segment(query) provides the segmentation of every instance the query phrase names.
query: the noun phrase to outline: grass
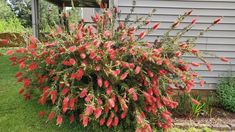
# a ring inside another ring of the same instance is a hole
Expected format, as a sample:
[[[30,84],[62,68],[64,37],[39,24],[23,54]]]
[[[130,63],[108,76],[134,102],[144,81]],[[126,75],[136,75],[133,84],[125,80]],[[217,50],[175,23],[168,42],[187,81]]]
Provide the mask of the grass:
[[[74,131],[83,132],[88,132],[93,131],[97,132],[120,131],[125,131],[118,128],[109,129],[105,128],[101,128],[93,124],[84,129],[80,124],[76,123],[71,124],[66,119],[60,127],[55,125],[55,120],[49,123],[45,123],[47,117],[41,118],[38,117],[38,112],[42,110],[47,110],[49,106],[41,106],[37,104],[37,100],[32,100],[25,102],[23,98],[18,95],[18,90],[21,86],[20,84],[16,83],[16,79],[14,78],[15,72],[19,69],[11,66],[7,56],[1,56],[0,59],[0,105],[0,131],[3,132],[76,132]],[[210,132],[210,129],[200,129],[191,128],[188,130],[183,130],[174,128],[169,131],[172,132],[184,132],[182,131],[191,132]]]

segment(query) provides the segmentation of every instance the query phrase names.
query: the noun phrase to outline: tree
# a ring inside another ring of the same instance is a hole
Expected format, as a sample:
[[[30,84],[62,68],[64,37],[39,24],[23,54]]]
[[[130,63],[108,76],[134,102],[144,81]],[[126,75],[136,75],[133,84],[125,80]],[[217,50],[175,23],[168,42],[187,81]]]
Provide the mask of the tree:
[[[14,17],[14,13],[12,11],[10,7],[7,3],[8,2],[4,1],[1,0],[0,3],[0,10],[1,8],[0,13],[0,19],[3,19],[8,20],[10,18]]]
[[[13,11],[20,20],[24,27],[31,27],[32,23],[31,25],[32,20],[31,9],[31,1],[29,0],[9,0],[9,2],[11,6],[12,11]]]

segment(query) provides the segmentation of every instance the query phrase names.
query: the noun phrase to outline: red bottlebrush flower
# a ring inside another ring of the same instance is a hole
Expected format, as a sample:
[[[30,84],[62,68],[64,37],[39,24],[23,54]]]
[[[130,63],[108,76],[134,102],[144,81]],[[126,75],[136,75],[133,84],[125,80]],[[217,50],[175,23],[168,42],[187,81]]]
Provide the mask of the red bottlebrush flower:
[[[211,64],[207,63],[206,62],[206,66],[209,71],[213,70],[212,69],[212,68]]]
[[[200,84],[201,87],[205,87],[204,86],[205,81],[204,80],[200,80],[199,84]]]
[[[110,86],[106,89],[106,93],[109,97],[110,95],[112,90],[112,86]]]
[[[196,24],[197,20],[198,19],[194,18],[191,23],[192,25]]]
[[[19,64],[20,69],[23,69],[25,66],[25,62],[24,61]]]
[[[217,18],[216,20],[214,20],[213,24],[217,24],[221,22],[222,18],[223,17],[221,17]]]
[[[201,103],[198,101],[192,98],[191,99],[192,103],[196,105],[200,105]]]
[[[0,41],[3,45],[7,45],[9,42],[9,40],[7,39],[1,39],[1,41]]]
[[[83,89],[79,96],[81,97],[79,98],[84,98],[87,94],[87,89]]]
[[[180,51],[178,51],[175,53],[176,57],[180,57],[182,55]]]
[[[72,46],[70,47],[69,48],[70,53],[71,52],[75,52],[77,48],[76,46]]]
[[[69,89],[68,88],[64,88],[61,93],[64,97],[69,91]]]
[[[103,117],[100,121],[100,126],[103,126],[105,122],[105,119]]]
[[[80,56],[83,60],[84,59],[86,58],[86,54],[85,53],[81,53]]]
[[[186,15],[191,15],[193,11],[194,10],[191,10],[187,12]]]
[[[103,83],[103,81],[101,77],[98,77],[97,82],[98,86],[101,87],[102,87]]]
[[[24,82],[24,87],[29,87],[30,83],[30,79],[25,79]]]
[[[77,39],[80,40],[84,37],[83,36],[82,32],[79,31],[77,34]]]
[[[228,58],[224,57],[220,57],[220,60],[224,62],[228,62],[230,60]]]
[[[137,66],[135,69],[135,74],[139,74],[141,69],[141,67]]]
[[[76,98],[72,98],[71,100],[70,98],[69,105],[69,106],[71,110],[75,110],[75,102]]]
[[[15,75],[16,78],[20,77],[21,75],[22,77],[22,73],[21,72],[17,72]]]
[[[123,80],[127,77],[128,73],[129,72],[127,72],[123,73],[120,77],[120,80]]]
[[[115,103],[113,99],[111,98],[112,99],[108,99],[108,103],[110,108],[114,108],[115,107]]]
[[[70,58],[69,61],[70,65],[75,65],[76,64],[76,60],[72,58]]]
[[[97,119],[101,116],[102,112],[102,109],[100,108],[98,108],[94,110],[94,114],[96,119]]]
[[[31,44],[36,44],[37,40],[38,39],[32,36],[30,36],[29,39]]]
[[[87,116],[83,116],[82,120],[84,121],[82,123],[84,128],[85,127],[88,125],[89,119]]]
[[[45,116],[45,112],[44,111],[40,111],[38,114],[39,117],[44,117]]]
[[[113,120],[114,119],[109,117],[106,123],[107,127],[111,127],[111,125]]]
[[[85,115],[88,116],[92,114],[94,109],[93,107],[88,105],[85,110]]]
[[[14,51],[12,50],[8,50],[6,53],[6,55],[10,55],[9,56],[14,54]]]
[[[55,112],[53,110],[48,116],[48,120],[52,120],[55,114]]]
[[[120,69],[117,69],[111,73],[115,76],[116,76],[120,74]]]
[[[57,120],[57,124],[55,125],[61,125],[63,120],[61,115],[58,115]]]
[[[55,90],[54,90],[50,91],[50,92],[52,103],[53,105],[55,103],[57,96],[57,91]]]
[[[107,88],[108,88],[109,84],[109,83],[106,79],[104,82],[104,87]]]
[[[152,104],[153,102],[151,96],[152,95],[147,94],[149,93],[143,92],[145,99],[149,104]]]
[[[133,93],[132,96],[134,101],[137,101],[138,99],[138,95],[135,93]]]
[[[146,33],[146,31],[143,31],[139,34],[139,38],[142,39],[145,37]]]
[[[126,117],[127,113],[125,110],[121,115],[121,119],[124,119]]]
[[[148,76],[152,78],[154,75],[152,71],[148,70],[147,72]]]
[[[112,123],[113,126],[117,126],[119,122],[119,118],[117,117],[115,117]]]
[[[130,88],[128,91],[129,95],[130,94],[136,93],[135,92],[134,88]]]
[[[76,116],[72,115],[69,117],[70,123],[73,123],[75,121],[75,117]]]
[[[103,104],[103,102],[99,97],[98,99],[98,104],[101,105]]]
[[[196,67],[199,67],[201,65],[199,63],[193,62],[191,64]]]
[[[155,23],[152,28],[152,29],[157,30],[158,29],[160,24],[159,23]]]
[[[28,67],[28,70],[31,71],[32,71],[38,68],[38,66],[36,62],[31,63]]]
[[[90,94],[85,98],[85,102],[89,102],[93,97],[94,96]]]
[[[62,106],[62,110],[64,114],[68,109],[69,98],[67,97],[65,98],[64,98]]]
[[[109,31],[104,31],[103,36],[106,37],[110,37],[111,36],[111,32]]]

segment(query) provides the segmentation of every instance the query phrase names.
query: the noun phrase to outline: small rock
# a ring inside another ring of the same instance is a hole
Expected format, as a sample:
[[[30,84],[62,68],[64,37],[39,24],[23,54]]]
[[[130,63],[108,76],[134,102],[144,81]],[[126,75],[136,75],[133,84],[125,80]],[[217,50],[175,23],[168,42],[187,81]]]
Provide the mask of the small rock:
[[[219,130],[230,130],[231,129],[228,125],[222,124],[214,124],[213,123],[212,128]]]

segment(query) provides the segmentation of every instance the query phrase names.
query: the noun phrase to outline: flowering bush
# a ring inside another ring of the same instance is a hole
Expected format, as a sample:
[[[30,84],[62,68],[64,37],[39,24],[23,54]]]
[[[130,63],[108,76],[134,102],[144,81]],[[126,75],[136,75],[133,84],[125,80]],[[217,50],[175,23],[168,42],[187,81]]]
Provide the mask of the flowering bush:
[[[13,65],[19,65],[21,71],[15,74],[19,81],[23,83],[23,87],[19,90],[19,94],[22,94],[26,100],[32,97],[38,97],[38,103],[42,105],[49,102],[52,106],[51,112],[48,115],[48,121],[55,117],[58,125],[62,125],[63,119],[67,116],[72,123],[76,120],[80,120],[85,128],[89,122],[98,121],[101,126],[113,127],[127,120],[131,120],[137,132],[148,131],[152,131],[152,128],[165,129],[172,127],[171,113],[167,110],[176,108],[178,103],[171,98],[173,88],[182,90],[182,92],[189,93],[195,84],[195,80],[199,75],[191,69],[191,66],[197,67],[201,64],[194,62],[190,63],[183,60],[181,56],[187,54],[196,56],[206,64],[210,71],[212,66],[202,57],[202,53],[194,48],[194,42],[198,36],[183,42],[179,39],[197,22],[194,18],[191,23],[180,32],[173,37],[169,36],[170,31],[177,27],[183,21],[185,17],[190,15],[192,11],[187,12],[178,18],[172,25],[167,33],[158,41],[157,40],[152,44],[144,40],[145,36],[153,31],[158,29],[159,23],[154,24],[154,26],[145,31],[140,30],[141,27],[149,24],[148,18],[136,20],[141,23],[137,26],[123,22],[117,22],[116,18],[118,12],[116,8],[109,10],[104,10],[102,15],[96,14],[92,19],[94,23],[90,25],[83,22],[79,24],[70,25],[69,33],[58,26],[47,38],[48,42],[39,42],[35,37],[29,37],[27,47],[14,50],[10,50],[7,52]],[[220,22],[221,17],[213,22],[205,31],[209,30],[210,27]],[[196,104],[200,103],[192,98],[192,101]],[[46,113],[42,111],[38,113],[42,116]],[[203,85],[204,81],[202,79],[199,84]],[[222,58],[223,61],[229,61],[225,58]],[[138,30],[142,31],[136,36]],[[202,31],[199,36],[203,33]]]

